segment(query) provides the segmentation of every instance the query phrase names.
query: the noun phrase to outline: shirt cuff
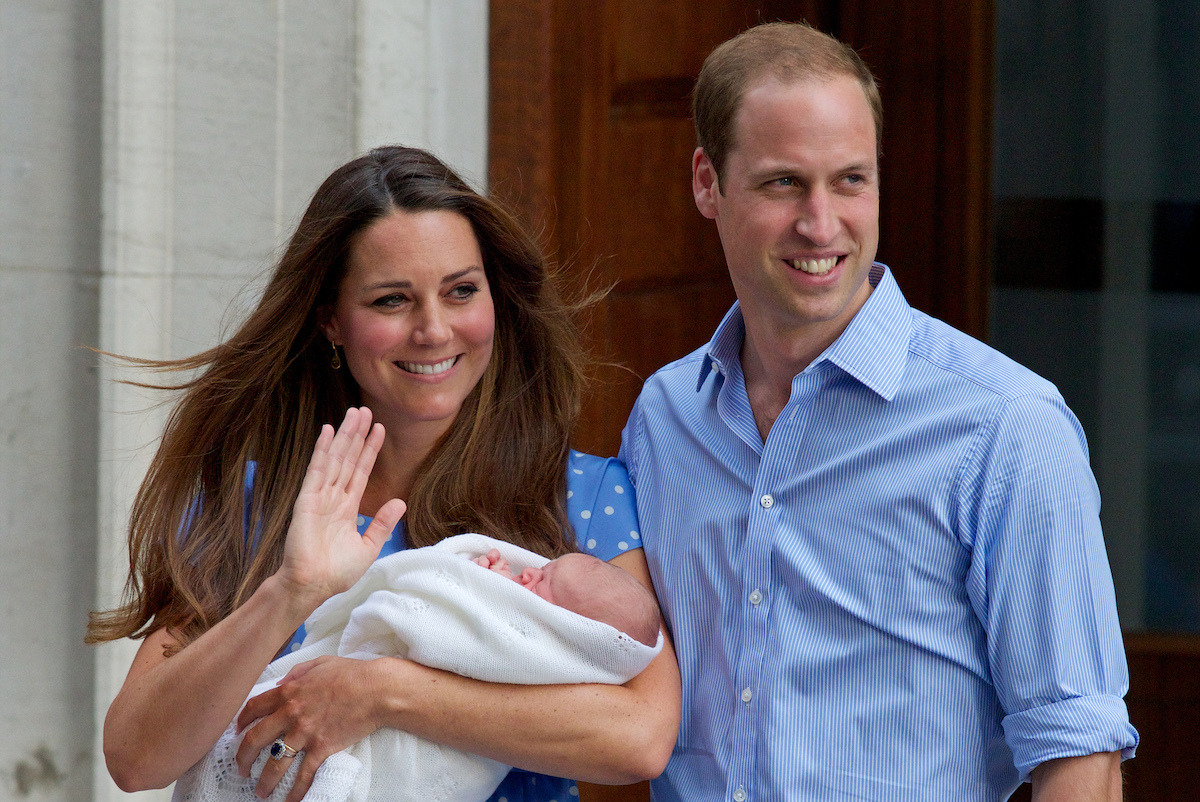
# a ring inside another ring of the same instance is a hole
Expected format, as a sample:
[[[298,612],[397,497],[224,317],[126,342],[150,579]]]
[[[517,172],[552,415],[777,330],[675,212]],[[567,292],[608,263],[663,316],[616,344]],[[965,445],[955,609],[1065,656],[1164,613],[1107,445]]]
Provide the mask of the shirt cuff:
[[[1139,738],[1135,729],[1129,724],[1127,708],[1123,699],[1114,695],[1096,695],[1070,698],[1007,715],[1002,722],[1006,740],[1012,752],[1021,780],[1025,781],[1036,766],[1053,759],[1119,751],[1123,760],[1133,757]]]

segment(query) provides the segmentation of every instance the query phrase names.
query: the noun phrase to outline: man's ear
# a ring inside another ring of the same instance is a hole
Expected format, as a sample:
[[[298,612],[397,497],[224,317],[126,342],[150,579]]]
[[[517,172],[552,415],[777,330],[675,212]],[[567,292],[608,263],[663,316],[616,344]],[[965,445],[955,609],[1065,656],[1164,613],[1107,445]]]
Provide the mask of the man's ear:
[[[703,149],[698,147],[693,153],[692,170],[692,181],[694,200],[698,209],[703,216],[710,219],[716,219],[718,212],[717,201],[716,197],[720,192],[717,172]]]

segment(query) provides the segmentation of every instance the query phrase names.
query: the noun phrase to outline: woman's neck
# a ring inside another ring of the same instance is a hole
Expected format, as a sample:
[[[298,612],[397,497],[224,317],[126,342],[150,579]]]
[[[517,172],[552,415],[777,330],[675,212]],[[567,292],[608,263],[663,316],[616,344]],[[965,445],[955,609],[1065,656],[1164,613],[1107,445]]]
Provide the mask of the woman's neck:
[[[379,507],[392,498],[398,498],[407,501],[421,464],[444,434],[447,427],[439,427],[389,424],[385,421],[380,421],[385,427],[385,439],[377,458],[360,505],[360,513],[373,517]]]

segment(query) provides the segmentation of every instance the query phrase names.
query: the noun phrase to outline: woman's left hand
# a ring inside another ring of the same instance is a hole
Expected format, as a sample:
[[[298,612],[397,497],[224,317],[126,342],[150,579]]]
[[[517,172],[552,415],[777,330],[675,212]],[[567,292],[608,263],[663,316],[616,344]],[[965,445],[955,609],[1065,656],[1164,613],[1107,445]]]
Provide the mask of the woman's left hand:
[[[374,703],[381,695],[374,693],[379,681],[375,669],[382,668],[384,660],[361,660],[331,656],[325,656],[296,666],[281,680],[278,686],[249,700],[239,715],[237,723],[239,730],[249,728],[237,753],[237,763],[242,776],[249,776],[250,768],[262,750],[281,737],[288,746],[307,753],[286,802],[298,802],[308,790],[319,767],[330,755],[347,748],[373,733],[380,726]],[[255,789],[260,797],[268,797],[295,758],[268,759]]]
[[[336,434],[330,425],[323,426],[294,506],[281,564],[277,576],[296,597],[314,600],[313,608],[334,594],[345,591],[357,581],[376,559],[382,546],[405,511],[405,503],[399,499],[391,499],[380,508],[361,537],[357,530],[360,502],[384,438],[383,425],[373,424],[370,409],[362,407],[349,409]]]

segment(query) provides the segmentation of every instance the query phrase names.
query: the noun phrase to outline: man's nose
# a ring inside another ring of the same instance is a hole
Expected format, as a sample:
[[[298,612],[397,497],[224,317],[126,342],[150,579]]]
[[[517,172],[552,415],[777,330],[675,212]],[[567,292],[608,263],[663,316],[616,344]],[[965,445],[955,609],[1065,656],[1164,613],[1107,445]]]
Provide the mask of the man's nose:
[[[825,246],[831,244],[837,235],[839,226],[833,204],[833,200],[827,188],[817,186],[801,200],[795,225],[797,232],[817,246]]]

